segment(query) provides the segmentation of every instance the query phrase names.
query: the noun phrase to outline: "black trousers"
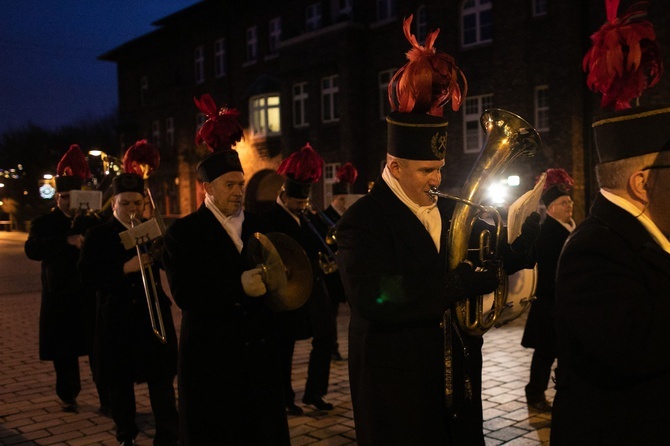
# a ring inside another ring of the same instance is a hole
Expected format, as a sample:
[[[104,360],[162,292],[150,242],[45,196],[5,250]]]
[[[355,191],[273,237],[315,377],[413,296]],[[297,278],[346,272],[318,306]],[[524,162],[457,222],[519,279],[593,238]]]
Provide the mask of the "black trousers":
[[[159,446],[174,446],[178,444],[179,432],[175,393],[173,383],[174,377],[147,381],[149,392],[150,401],[155,420],[156,430],[154,445]],[[134,386],[134,381],[117,381],[109,384],[111,413],[117,429],[116,437],[119,442],[134,439],[139,432],[135,421],[136,413],[136,406]]]
[[[69,404],[74,403],[81,390],[81,385],[79,365],[79,359],[77,355],[53,359],[53,363],[56,375],[56,394],[62,401]]]
[[[554,362],[554,356],[545,354],[541,350],[535,349],[531,360],[530,377],[529,382],[525,388],[526,395],[529,402],[544,400],[545,397],[544,392],[547,390],[551,374],[552,366]]]

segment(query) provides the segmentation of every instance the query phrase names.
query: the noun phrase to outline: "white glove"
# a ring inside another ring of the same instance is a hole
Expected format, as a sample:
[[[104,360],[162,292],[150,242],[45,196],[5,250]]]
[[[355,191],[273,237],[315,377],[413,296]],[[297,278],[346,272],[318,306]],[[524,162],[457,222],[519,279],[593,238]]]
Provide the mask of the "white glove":
[[[245,294],[251,297],[258,297],[264,295],[266,292],[266,287],[262,279],[262,268],[255,268],[255,269],[244,271],[241,276],[241,281]]]

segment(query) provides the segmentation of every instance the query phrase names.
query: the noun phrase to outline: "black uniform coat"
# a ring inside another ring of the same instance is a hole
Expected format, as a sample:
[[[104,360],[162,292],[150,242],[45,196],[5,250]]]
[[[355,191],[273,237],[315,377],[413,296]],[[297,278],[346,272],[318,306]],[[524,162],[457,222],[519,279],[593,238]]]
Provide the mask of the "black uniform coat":
[[[553,312],[555,288],[555,276],[559,257],[562,248],[570,232],[565,226],[548,214],[541,227],[540,234],[536,243],[538,252],[537,264],[538,274],[536,293],[537,299],[533,302],[529,311],[521,344],[525,347],[534,349],[543,352],[545,356],[556,357],[556,338]]]
[[[249,297],[244,293],[241,282],[242,272],[256,266],[247,264],[247,241],[254,232],[268,232],[257,216],[246,212],[241,234],[245,247],[240,255],[230,237],[211,211],[202,205],[197,211],[173,223],[166,232],[163,259],[175,303],[182,309],[182,322],[180,335],[179,384],[180,427],[182,431],[181,445],[246,444],[289,445],[289,435],[283,400],[283,389],[278,363],[273,315],[265,305],[265,297]]]
[[[51,360],[89,354],[95,305],[95,299],[85,293],[77,271],[77,262],[80,254],[79,249],[67,243],[67,236],[71,234],[72,219],[64,214],[60,209],[55,208],[50,213],[35,219],[31,225],[30,233],[24,247],[27,257],[33,260],[41,261],[41,272],[42,294],[39,328],[39,356],[41,360]]]
[[[343,303],[346,302],[346,298],[339,271],[334,272],[325,276],[325,282],[331,301]],[[330,220],[336,226],[341,217],[339,213],[330,204],[323,212]],[[331,249],[337,250],[336,245]]]
[[[551,440],[552,446],[575,445],[654,445],[667,444],[669,438],[667,425],[670,418],[670,331],[667,324],[670,311],[670,254],[664,252],[640,223],[629,213],[610,202],[599,194],[593,204],[590,216],[569,236],[559,261],[556,289],[556,323],[558,342],[557,392],[553,407]]]
[[[299,225],[288,211],[275,202],[270,207],[263,215],[273,231],[284,233],[298,242],[304,249],[312,264],[313,277],[314,281],[310,296],[305,304],[297,310],[281,312],[277,314],[280,330],[282,335],[296,340],[309,338],[315,335],[314,330],[320,330],[334,333],[336,329],[330,305],[330,299],[324,283],[324,275],[317,262],[318,252],[324,250],[322,242],[305,224]]]
[[[161,287],[158,265],[154,264],[153,271],[168,343],[162,344],[152,331],[141,273],[137,272],[124,275],[123,264],[137,255],[137,249],[125,250],[118,233],[127,230],[114,216],[105,223],[91,229],[87,232],[79,263],[79,270],[86,284],[96,290],[99,306],[98,323],[96,329],[95,350],[100,362],[94,369],[94,374],[105,382],[128,381],[142,382],[175,376],[177,367],[177,345],[176,334],[170,308],[171,302]]]

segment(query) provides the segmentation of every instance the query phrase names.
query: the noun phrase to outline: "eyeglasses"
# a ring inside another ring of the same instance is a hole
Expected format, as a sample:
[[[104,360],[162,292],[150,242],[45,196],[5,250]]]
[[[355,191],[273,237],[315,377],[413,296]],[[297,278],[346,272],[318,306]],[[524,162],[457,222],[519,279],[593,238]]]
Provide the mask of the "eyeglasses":
[[[570,206],[574,205],[574,202],[571,200],[566,200],[564,201],[557,202],[552,204],[554,204],[558,206]]]
[[[642,171],[646,170],[659,169],[670,168],[670,165],[651,165],[653,166],[648,166],[644,167],[641,169]]]

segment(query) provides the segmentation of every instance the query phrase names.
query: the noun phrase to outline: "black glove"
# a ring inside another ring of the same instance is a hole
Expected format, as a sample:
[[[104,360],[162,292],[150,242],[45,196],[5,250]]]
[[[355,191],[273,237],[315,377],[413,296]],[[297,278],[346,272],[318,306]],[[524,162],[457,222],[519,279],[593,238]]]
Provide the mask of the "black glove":
[[[498,288],[499,282],[496,268],[492,268],[485,270],[475,271],[471,263],[466,262],[462,262],[453,270],[448,273],[446,281],[447,299],[451,302],[459,301],[479,295],[487,294],[494,291]]]
[[[511,245],[512,250],[516,253],[521,254],[529,253],[532,249],[540,233],[540,213],[534,212],[527,217],[522,226],[521,233]]]

